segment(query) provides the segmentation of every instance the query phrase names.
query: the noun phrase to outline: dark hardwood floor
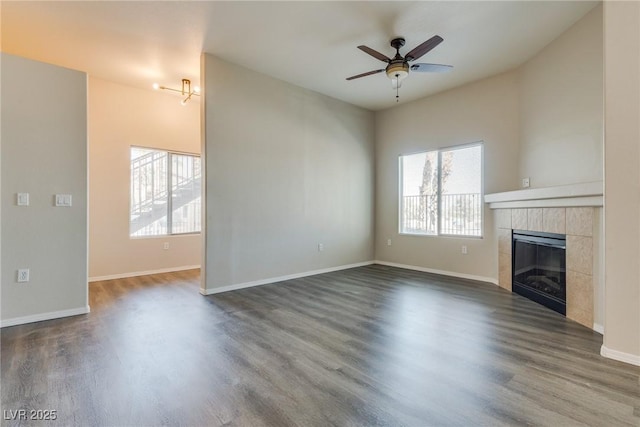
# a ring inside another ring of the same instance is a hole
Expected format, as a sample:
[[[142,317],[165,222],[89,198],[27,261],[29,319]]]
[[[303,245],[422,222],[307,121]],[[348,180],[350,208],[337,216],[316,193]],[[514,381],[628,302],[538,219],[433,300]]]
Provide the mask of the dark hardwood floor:
[[[446,426],[451,425],[640,426],[640,368],[599,357],[602,336],[532,302],[488,284],[375,265],[205,297],[198,294],[199,272],[193,271],[92,283],[90,287],[91,314],[3,329],[1,333],[1,388],[3,419],[16,410],[55,410],[57,419],[51,424],[90,426],[160,425],[237,426]],[[3,420],[2,425],[44,425],[42,421]]]

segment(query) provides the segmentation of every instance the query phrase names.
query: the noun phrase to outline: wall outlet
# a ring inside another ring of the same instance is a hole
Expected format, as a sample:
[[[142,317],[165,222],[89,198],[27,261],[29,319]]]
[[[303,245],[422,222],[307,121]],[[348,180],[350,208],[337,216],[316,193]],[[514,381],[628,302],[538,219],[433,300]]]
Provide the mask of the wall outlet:
[[[466,245],[463,245],[461,248],[461,253],[465,255],[468,254],[468,249]]]
[[[29,193],[17,193],[16,202],[17,206],[29,206]]]
[[[25,282],[29,282],[30,270],[28,269],[18,269],[17,272],[17,282],[21,283]]]
[[[522,179],[522,188],[529,188],[530,186],[530,178],[528,177]]]
[[[164,242],[163,247],[164,250],[168,250],[170,246],[169,243],[170,242]]]
[[[321,252],[324,250],[324,245],[321,243],[319,243],[318,246],[318,251]]]
[[[392,241],[391,239],[387,239],[387,246],[391,246],[392,245]]]

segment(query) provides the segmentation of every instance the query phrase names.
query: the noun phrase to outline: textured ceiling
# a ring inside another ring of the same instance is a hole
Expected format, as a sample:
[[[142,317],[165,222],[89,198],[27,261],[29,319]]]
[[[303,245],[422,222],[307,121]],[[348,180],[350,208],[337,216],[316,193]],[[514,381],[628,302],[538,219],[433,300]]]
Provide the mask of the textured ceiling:
[[[184,76],[199,84],[200,53],[207,52],[226,60],[286,81],[375,111],[395,105],[395,94],[388,79],[383,73],[348,82],[345,77],[384,67],[383,63],[358,50],[356,46],[364,44],[389,56],[393,53],[388,40],[401,35],[407,40],[403,53],[436,34],[444,38],[443,42],[419,61],[454,65],[453,72],[446,74],[411,74],[400,89],[401,102],[406,102],[514,68],[530,58],[588,12],[597,2],[578,1],[416,2],[332,2],[192,2],[188,1],[98,2],[21,2],[1,1],[1,51],[88,72],[93,76],[137,87],[150,88],[153,82],[176,87]]]

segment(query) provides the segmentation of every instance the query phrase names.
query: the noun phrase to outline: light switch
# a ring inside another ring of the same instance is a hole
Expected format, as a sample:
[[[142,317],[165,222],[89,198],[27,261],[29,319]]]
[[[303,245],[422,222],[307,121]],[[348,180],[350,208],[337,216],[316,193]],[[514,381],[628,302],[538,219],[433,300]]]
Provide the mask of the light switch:
[[[72,195],[68,194],[56,194],[55,197],[55,206],[60,207],[71,207],[72,205]]]
[[[29,206],[29,193],[17,193],[17,206]]]

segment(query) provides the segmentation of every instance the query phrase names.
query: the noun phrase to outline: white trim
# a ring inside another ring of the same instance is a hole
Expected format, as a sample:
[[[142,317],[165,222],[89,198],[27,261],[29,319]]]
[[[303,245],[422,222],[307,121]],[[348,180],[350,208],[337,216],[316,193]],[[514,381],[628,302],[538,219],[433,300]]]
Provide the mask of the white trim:
[[[7,319],[0,321],[0,327],[4,328],[5,327],[13,326],[30,323],[60,318],[85,314],[90,313],[90,308],[88,305],[85,307],[44,313],[26,316]]]
[[[481,276],[435,269],[417,266],[396,263],[377,260],[376,259],[375,264],[383,265],[412,270],[448,276],[479,281],[486,282],[493,284],[497,286],[498,284],[498,280],[493,278]]]
[[[593,329],[594,331],[599,333],[603,335],[604,335],[604,326],[600,324],[596,323],[593,324]]]
[[[489,194],[484,197],[486,203],[509,202],[513,201],[534,200],[548,199],[567,198],[576,198],[588,196],[603,196],[603,181],[592,182],[568,185],[520,190]]]
[[[321,274],[348,269],[370,265],[377,263],[374,261],[367,261],[358,263],[326,268],[288,275],[264,279],[236,284],[210,289],[206,289],[200,288],[200,293],[203,295],[210,295],[247,288],[294,279]]]
[[[600,354],[604,357],[623,362],[638,366],[640,366],[640,355],[634,355],[629,353],[625,353],[620,351],[614,350],[607,348],[604,344],[601,346],[601,350]]]
[[[598,196],[570,197],[564,198],[542,199],[530,200],[494,202],[488,204],[491,209],[526,208],[557,207],[603,207],[603,196]]]
[[[188,265],[190,266],[185,266],[166,268],[154,270],[131,272],[111,275],[101,276],[89,277],[89,282],[93,282],[106,280],[110,280],[133,277],[155,274],[175,272],[187,270],[198,269],[202,266],[198,265]]]

